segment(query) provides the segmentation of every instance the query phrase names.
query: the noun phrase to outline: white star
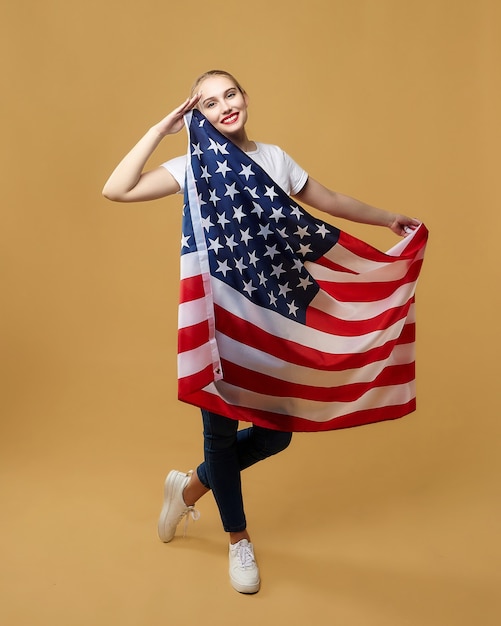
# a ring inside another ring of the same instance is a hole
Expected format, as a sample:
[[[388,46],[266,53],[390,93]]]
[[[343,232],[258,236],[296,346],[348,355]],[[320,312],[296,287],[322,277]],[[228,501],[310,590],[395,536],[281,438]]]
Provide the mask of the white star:
[[[210,146],[209,144],[208,150],[213,150],[217,155],[219,148],[217,142],[216,142],[211,138],[209,138]]]
[[[251,189],[247,186],[243,188],[254,198],[259,198],[259,196],[256,192],[257,187],[255,187]]]
[[[233,201],[235,195],[240,193],[235,188],[236,183],[231,184],[233,185],[229,185],[225,184],[226,189],[225,196],[230,196],[232,201]]]
[[[308,228],[307,226],[303,227],[299,227],[298,225],[298,228],[296,232],[294,234],[298,235],[301,239],[306,236],[310,236],[308,232]]]
[[[289,237],[289,236],[286,231],[286,227],[285,227],[281,229],[277,229],[277,231],[281,237],[285,239]]]
[[[244,284],[243,291],[245,291],[250,295],[248,296],[252,296],[252,292],[256,290],[257,288],[252,285],[252,281],[249,281],[247,284],[244,280]]]
[[[295,258],[293,263],[294,269],[295,269],[299,272],[301,272],[303,268],[303,264],[301,260],[297,258]]]
[[[275,293],[271,292],[267,294],[270,300],[270,305],[276,306],[277,299],[274,294]]]
[[[264,274],[264,272],[260,272],[258,275],[259,279],[259,284],[265,286],[268,280],[268,279]]]
[[[272,265],[273,270],[271,273],[271,274],[277,276],[275,277],[279,278],[281,274],[286,273],[284,269],[283,268],[283,263],[280,263],[282,264],[275,266],[276,265]]]
[[[207,182],[208,180],[211,176],[208,172],[208,166],[202,166],[202,172],[201,177],[206,179]]]
[[[317,234],[321,234],[324,239],[325,235],[329,233],[329,231],[326,227],[325,224],[321,224],[321,225],[317,227],[317,231],[316,232]]]
[[[281,295],[285,297],[288,292],[292,291],[289,287],[288,283],[286,283],[282,285],[279,285],[279,295]]]
[[[214,225],[211,221],[210,216],[209,216],[205,218],[202,217],[201,220],[202,227],[207,231]]]
[[[181,247],[190,247],[190,245],[188,242],[188,240],[192,237],[189,235],[182,235],[181,243]]]
[[[213,250],[217,255],[218,250],[223,248],[224,246],[221,245],[219,241],[219,237],[215,238],[217,239],[209,239],[210,244],[208,247],[209,250]]]
[[[255,174],[252,170],[252,165],[250,164],[246,166],[245,167],[242,163],[242,171],[238,173],[240,174],[239,175],[245,176],[247,182],[250,176]]]
[[[200,206],[202,206],[206,204],[207,203],[203,200],[201,192],[198,196],[198,198]]]
[[[242,205],[238,207],[233,207],[234,211],[234,213],[233,218],[238,220],[239,224],[241,223],[241,219],[245,217],[245,213],[243,212]]]
[[[221,154],[229,154],[229,153],[226,149],[227,143],[222,144],[218,143],[217,144],[218,149]]]
[[[300,255],[305,256],[309,253],[312,253],[311,246],[310,244],[304,245],[305,244],[301,244],[298,252]]]
[[[242,273],[244,269],[247,269],[247,266],[244,264],[243,259],[243,258],[239,259],[235,259],[235,265],[238,270]]]
[[[244,242],[245,245],[248,245],[249,240],[251,240],[254,238],[250,235],[249,230],[250,230],[248,227],[248,229],[244,231],[240,230],[241,237],[241,241]]]
[[[281,254],[277,251],[277,244],[272,245],[274,246],[264,246],[266,247],[266,251],[264,255],[265,256],[269,256],[273,261],[274,256]]]
[[[300,278],[299,284],[296,286],[301,287],[305,290],[309,287],[308,286],[313,284],[312,280],[311,282],[309,276],[304,277],[306,278]]]
[[[226,272],[230,271],[227,260],[226,259],[222,262],[218,260],[217,263],[218,263],[218,267],[215,271],[223,273],[226,278]]]
[[[255,213],[260,217],[264,210],[258,203],[254,202],[253,201],[254,208],[251,213]]]
[[[296,313],[299,309],[300,308],[296,306],[294,301],[291,302],[293,303],[288,303],[287,305],[289,309],[289,314],[296,316]]]
[[[284,219],[285,217],[282,212],[282,207],[277,208],[272,208],[272,214],[270,217],[270,219],[275,219],[275,220],[277,223],[279,219]]]
[[[231,170],[230,166],[229,168],[226,160],[222,162],[217,161],[218,165],[218,166],[216,170],[216,173],[220,173],[224,178],[229,170],[230,172]]]
[[[199,122],[199,127],[202,127],[204,124],[206,120],[205,117],[203,120],[202,118]]]
[[[219,214],[217,214],[218,216],[217,222],[224,228],[226,224],[230,223],[230,222],[226,217],[224,212]]]
[[[266,191],[264,194],[266,196],[270,197],[271,201],[273,201],[274,197],[278,196],[278,195],[275,191],[274,186],[269,187],[265,185]]]
[[[214,190],[210,190],[210,194],[209,201],[211,201],[216,207],[217,202],[221,199],[217,196],[215,188]]]
[[[259,261],[259,260],[255,251],[252,251],[249,255],[249,263],[253,265],[256,269],[257,264]]]
[[[193,148],[192,156],[197,156],[199,159],[203,152],[200,148],[200,144],[199,143],[197,144],[192,144]]]
[[[260,225],[260,229],[258,233],[260,235],[267,239],[267,237],[273,234],[270,228],[269,224],[263,224],[265,225]]]
[[[226,236],[225,238],[226,240],[226,246],[230,248],[233,253],[233,249],[238,245],[234,240],[234,235],[229,236],[231,237]]]
[[[299,207],[297,206],[293,206],[291,210],[291,213],[295,215],[297,217],[298,221],[302,216],[303,215]]]

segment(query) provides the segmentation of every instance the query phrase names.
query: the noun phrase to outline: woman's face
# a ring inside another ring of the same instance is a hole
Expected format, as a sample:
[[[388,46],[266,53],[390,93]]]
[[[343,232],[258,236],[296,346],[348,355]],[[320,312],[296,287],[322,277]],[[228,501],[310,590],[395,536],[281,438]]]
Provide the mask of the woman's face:
[[[239,90],[231,79],[225,76],[212,76],[202,81],[198,89],[201,97],[197,106],[213,126],[214,126],[223,134],[229,138],[243,132],[245,124],[247,120],[247,97]]]

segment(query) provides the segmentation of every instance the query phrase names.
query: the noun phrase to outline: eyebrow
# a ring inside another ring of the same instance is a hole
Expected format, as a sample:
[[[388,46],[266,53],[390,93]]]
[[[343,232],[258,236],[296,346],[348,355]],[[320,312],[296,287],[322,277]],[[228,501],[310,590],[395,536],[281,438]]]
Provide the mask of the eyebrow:
[[[230,88],[229,88],[223,92],[223,95],[225,95],[229,92],[234,90],[238,90],[239,89],[235,86]],[[210,96],[202,101],[202,104],[204,104],[209,101],[215,98],[217,98],[217,96]]]

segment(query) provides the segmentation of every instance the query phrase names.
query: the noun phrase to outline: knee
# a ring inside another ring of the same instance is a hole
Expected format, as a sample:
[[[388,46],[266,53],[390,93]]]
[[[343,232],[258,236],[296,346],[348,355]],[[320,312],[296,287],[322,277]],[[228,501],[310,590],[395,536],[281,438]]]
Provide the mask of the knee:
[[[292,439],[292,432],[278,432],[274,439],[274,444],[275,452],[272,453],[277,453],[282,451],[286,449],[290,444]]]

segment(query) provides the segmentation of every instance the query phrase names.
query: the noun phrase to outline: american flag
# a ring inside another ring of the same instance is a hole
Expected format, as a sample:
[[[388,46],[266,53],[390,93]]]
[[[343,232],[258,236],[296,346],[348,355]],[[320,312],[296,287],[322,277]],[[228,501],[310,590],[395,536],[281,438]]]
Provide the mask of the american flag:
[[[385,253],[313,216],[286,194],[255,161],[219,133],[197,109],[184,116],[189,136],[181,247],[181,278],[178,335],[178,399],[226,416],[282,431],[324,431],[398,418],[415,410],[415,313],[414,296],[428,234],[424,224]]]

